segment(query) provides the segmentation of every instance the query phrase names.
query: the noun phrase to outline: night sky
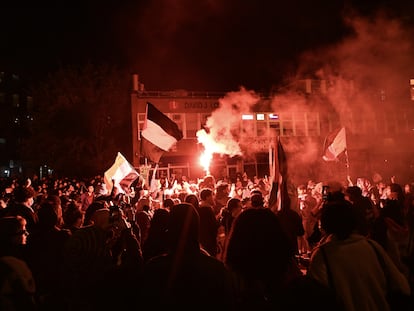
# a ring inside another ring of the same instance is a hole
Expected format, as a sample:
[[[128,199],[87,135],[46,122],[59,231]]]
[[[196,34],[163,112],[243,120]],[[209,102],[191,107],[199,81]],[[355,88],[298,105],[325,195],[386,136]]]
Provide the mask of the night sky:
[[[408,25],[414,25],[414,1],[393,0],[367,1],[291,0],[287,1],[241,0],[189,0],[117,1],[111,5],[102,6],[102,2],[86,0],[77,5],[73,1],[68,6],[43,8],[36,7],[0,8],[0,69],[17,73],[29,79],[40,78],[62,66],[83,64],[89,62],[97,64],[113,64],[132,73],[138,73],[147,90],[164,90],[177,89],[217,91],[231,91],[243,86],[257,91],[266,90],[299,73],[304,55],[340,44],[344,39],[353,35],[353,29],[345,21],[348,16],[362,16],[369,19],[377,15],[380,9],[388,15]]]

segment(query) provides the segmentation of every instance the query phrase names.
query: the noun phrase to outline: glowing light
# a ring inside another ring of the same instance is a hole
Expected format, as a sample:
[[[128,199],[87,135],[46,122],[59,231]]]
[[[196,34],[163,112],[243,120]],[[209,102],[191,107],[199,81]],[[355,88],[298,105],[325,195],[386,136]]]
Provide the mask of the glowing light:
[[[279,115],[278,114],[274,114],[272,113],[270,114],[269,115],[269,119],[274,120],[275,120],[279,119]]]
[[[197,131],[197,137],[199,143],[203,144],[204,148],[204,152],[200,157],[199,162],[203,167],[207,175],[210,173],[210,166],[214,153],[222,155],[227,154],[231,156],[240,155],[241,151],[237,143],[229,137],[226,138],[225,133],[220,133],[221,137],[217,132],[213,136],[212,132],[208,133],[204,129]]]
[[[263,114],[259,113],[261,114],[257,114],[256,119],[259,120],[264,120],[265,118],[264,114]]]
[[[203,167],[206,174],[207,175],[211,174],[210,173],[210,164],[213,157],[213,154],[207,150],[205,150],[202,154],[199,159],[199,161],[202,167]]]
[[[242,120],[253,120],[254,118],[255,117],[251,114],[243,114],[242,116]]]

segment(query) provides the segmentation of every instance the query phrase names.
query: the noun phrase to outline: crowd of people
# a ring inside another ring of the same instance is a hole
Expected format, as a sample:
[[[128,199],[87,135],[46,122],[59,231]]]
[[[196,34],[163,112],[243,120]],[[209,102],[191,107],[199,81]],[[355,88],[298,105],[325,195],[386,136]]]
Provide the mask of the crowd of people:
[[[148,185],[138,179],[126,194],[115,187],[108,193],[100,175],[86,180],[42,178],[8,178],[0,181],[0,310],[89,310],[150,307],[157,310],[166,307],[229,310],[300,310],[307,308],[322,310],[413,310],[414,262],[414,183],[401,185],[393,178],[388,182],[379,179],[375,184],[365,177],[356,180],[319,182],[310,180],[300,185],[289,185],[287,198],[276,208],[270,205],[272,186],[267,179],[248,176],[244,173],[238,175],[234,183],[226,179],[217,181],[211,174],[195,181],[188,181],[186,177],[154,180]]]

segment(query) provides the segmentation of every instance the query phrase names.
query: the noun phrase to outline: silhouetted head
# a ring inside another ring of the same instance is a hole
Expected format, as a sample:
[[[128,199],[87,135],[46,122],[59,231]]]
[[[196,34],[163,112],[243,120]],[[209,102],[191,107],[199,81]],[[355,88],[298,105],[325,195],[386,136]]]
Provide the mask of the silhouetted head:
[[[235,198],[230,198],[227,202],[227,208],[229,212],[234,212],[232,211],[238,208],[242,208],[242,204],[241,199],[233,197]]]
[[[168,228],[169,216],[170,213],[168,209],[156,209],[154,212],[152,217],[150,221],[151,225],[149,230],[154,231],[152,230],[164,231]]]
[[[271,210],[262,208],[260,209],[248,209],[242,212],[234,221],[230,233],[225,256],[225,264],[232,270],[240,274],[247,280],[253,281],[254,280],[263,281],[267,283],[277,282],[283,278],[294,255],[289,240],[282,227],[277,217]]]
[[[189,252],[199,252],[200,249],[199,244],[199,216],[197,211],[192,204],[185,202],[171,206],[168,228],[169,247],[172,252],[188,253]]]
[[[328,234],[334,234],[339,239],[346,239],[356,228],[356,222],[355,215],[352,208],[352,203],[345,200],[338,200],[336,201],[329,201],[324,204],[322,209],[321,216],[321,226],[324,231]]]
[[[206,175],[203,179],[203,183],[204,187],[211,188],[211,189],[215,189],[216,185],[216,182],[214,176],[210,175]]]
[[[214,196],[214,191],[210,188],[203,188],[200,192],[200,200],[202,201],[206,201],[210,199]]]
[[[88,207],[85,212],[84,223],[85,226],[93,224],[92,217],[92,216],[95,212],[96,211],[105,208],[105,202],[103,201],[93,201]]]
[[[261,193],[254,193],[251,197],[251,204],[253,208],[264,208],[264,201],[263,197]]]
[[[357,199],[362,197],[362,190],[360,187],[356,186],[348,186],[345,191],[345,195],[349,198],[351,202],[355,201]]]
[[[391,183],[390,186],[390,197],[397,200],[402,201],[404,200],[404,191],[401,185],[396,183]]]
[[[163,207],[166,209],[168,209],[175,204],[173,199],[169,198],[166,198],[163,202]]]
[[[36,194],[35,190],[31,187],[19,186],[14,191],[14,197],[15,201],[20,203],[22,202],[26,202],[28,199],[33,198],[37,195]]]
[[[26,220],[21,216],[9,216],[0,218],[0,256],[5,255],[12,255],[12,253],[7,253],[21,245],[26,244],[28,233],[26,229]]]
[[[79,227],[83,225],[84,217],[84,212],[72,201],[70,202],[69,202],[62,216],[64,221],[64,224],[69,227],[74,226],[79,226]]]
[[[56,204],[51,201],[46,201],[41,204],[39,209],[37,213],[38,214],[39,222],[39,226],[43,228],[52,228],[56,226],[59,226],[63,224],[62,208],[61,208],[60,204]]]
[[[184,200],[186,202],[192,204],[197,210],[199,207],[199,200],[197,196],[198,195],[192,194],[187,194]]]

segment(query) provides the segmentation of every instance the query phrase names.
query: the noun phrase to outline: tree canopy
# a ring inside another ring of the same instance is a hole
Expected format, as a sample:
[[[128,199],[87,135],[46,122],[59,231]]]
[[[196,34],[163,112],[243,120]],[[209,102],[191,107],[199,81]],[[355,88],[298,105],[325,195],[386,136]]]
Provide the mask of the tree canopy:
[[[30,127],[30,133],[22,142],[20,151],[23,161],[29,166],[34,168],[44,165],[51,167],[56,173],[68,176],[79,176],[102,175],[112,164],[118,151],[128,156],[131,151],[131,125],[130,102],[130,75],[117,68],[109,66],[88,64],[84,66],[60,68],[57,72],[51,73],[44,81],[40,81],[31,87],[33,98],[33,120]]]

